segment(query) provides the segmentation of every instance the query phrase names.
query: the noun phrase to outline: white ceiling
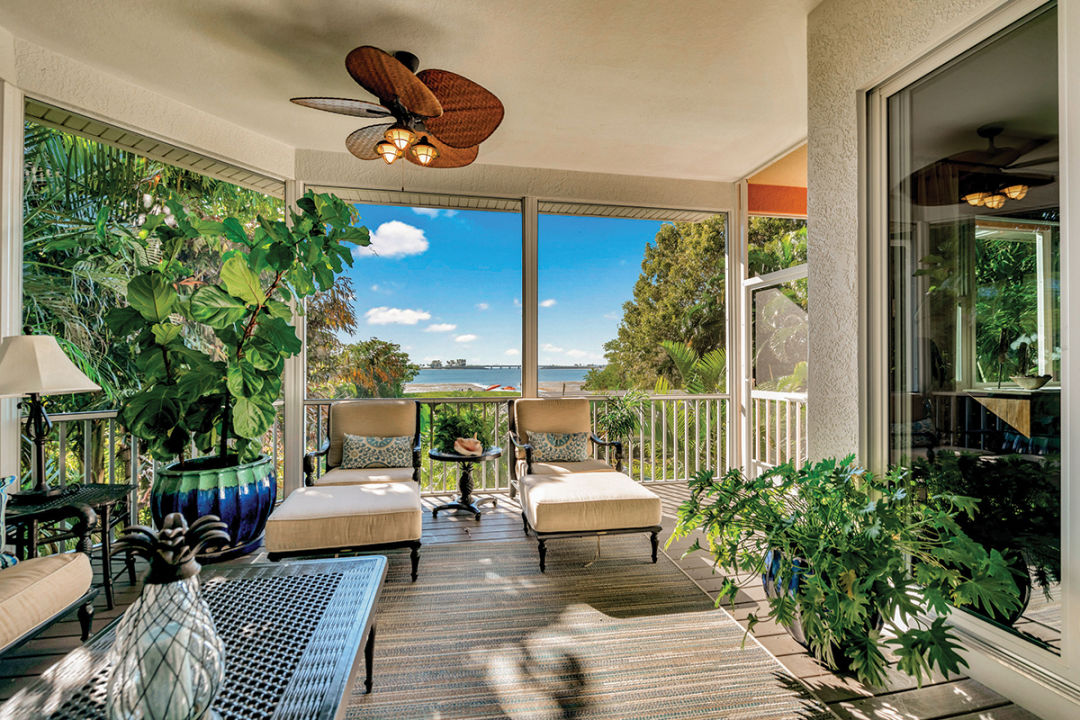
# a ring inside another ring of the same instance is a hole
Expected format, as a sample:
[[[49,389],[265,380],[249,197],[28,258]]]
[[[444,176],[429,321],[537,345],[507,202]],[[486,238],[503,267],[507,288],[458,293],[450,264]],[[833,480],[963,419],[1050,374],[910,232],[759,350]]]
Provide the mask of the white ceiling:
[[[481,146],[478,163],[648,176],[733,181],[806,136],[806,16],[815,0],[267,0],[26,0],[5,3],[0,23],[17,36],[246,127],[297,148],[344,151],[344,136],[367,121],[292,106],[289,96],[320,95],[370,98],[344,71],[344,57],[351,48],[368,43],[391,51],[406,49],[420,56],[421,66],[448,69],[479,82],[500,97],[508,110],[501,128]]]

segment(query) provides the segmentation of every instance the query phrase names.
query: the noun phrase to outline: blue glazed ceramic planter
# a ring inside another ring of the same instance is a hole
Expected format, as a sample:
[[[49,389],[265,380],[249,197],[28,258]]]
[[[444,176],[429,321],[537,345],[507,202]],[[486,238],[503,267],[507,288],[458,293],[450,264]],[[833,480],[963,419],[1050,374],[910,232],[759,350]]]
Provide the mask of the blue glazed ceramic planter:
[[[251,463],[224,466],[219,456],[211,456],[174,464],[158,472],[151,491],[150,506],[155,525],[160,528],[165,517],[172,512],[180,512],[189,524],[205,514],[217,515],[227,526],[233,544],[220,550],[198,555],[199,563],[217,562],[251,552],[261,543],[266,523],[276,501],[276,481],[272,459],[264,455]]]

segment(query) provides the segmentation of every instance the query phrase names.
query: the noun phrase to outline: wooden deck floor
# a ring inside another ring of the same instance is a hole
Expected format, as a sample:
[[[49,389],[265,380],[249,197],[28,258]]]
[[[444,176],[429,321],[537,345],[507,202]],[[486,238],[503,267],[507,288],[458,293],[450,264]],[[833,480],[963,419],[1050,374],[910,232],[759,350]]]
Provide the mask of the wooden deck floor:
[[[820,665],[779,626],[764,621],[755,628],[754,637],[838,715],[845,720],[1029,720],[1036,718],[997,692],[965,676],[937,677],[919,689],[905,675],[893,672],[886,688],[868,688],[849,678],[836,676]],[[507,495],[500,494],[497,508],[486,511],[483,520],[477,523],[471,516],[441,516],[434,520],[428,512],[424,513],[423,544],[495,541],[522,537],[519,505]],[[73,619],[56,624],[0,663],[0,701],[6,700],[79,643],[77,622]],[[724,578],[714,573],[703,554],[680,559],[679,554],[694,541],[690,537],[669,548],[668,554],[703,590],[714,597]],[[115,583],[117,606],[111,611],[105,610],[103,598],[99,597],[94,629],[102,628],[111,619],[117,617],[138,594],[123,576]],[[676,483],[650,486],[664,501],[665,540],[674,525],[676,509],[686,496],[686,486]],[[759,585],[750,585],[734,608],[725,607],[740,621],[756,610],[764,597]],[[447,500],[449,496],[427,496],[423,500],[426,511]],[[263,553],[255,553],[239,562],[251,562],[260,559]]]

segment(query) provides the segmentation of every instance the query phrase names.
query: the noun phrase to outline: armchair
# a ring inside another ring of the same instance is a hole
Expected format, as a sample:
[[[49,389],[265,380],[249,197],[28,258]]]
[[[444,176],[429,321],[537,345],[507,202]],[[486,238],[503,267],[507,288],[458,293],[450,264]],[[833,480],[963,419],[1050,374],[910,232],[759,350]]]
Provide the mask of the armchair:
[[[320,448],[304,455],[303,466],[306,486],[345,485],[366,483],[397,482],[410,479],[419,484],[421,463],[420,434],[420,406],[414,400],[375,399],[339,402],[330,406],[327,436]],[[343,440],[345,434],[385,437],[413,435],[412,462],[410,467],[395,468],[341,469]],[[326,458],[327,471],[317,478],[318,460],[321,456]]]

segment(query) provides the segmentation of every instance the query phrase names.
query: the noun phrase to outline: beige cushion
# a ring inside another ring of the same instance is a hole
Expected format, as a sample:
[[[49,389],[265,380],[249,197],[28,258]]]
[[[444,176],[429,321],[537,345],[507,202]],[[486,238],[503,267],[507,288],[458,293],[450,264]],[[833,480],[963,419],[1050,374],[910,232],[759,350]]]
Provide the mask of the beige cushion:
[[[528,475],[521,482],[521,504],[533,529],[543,532],[594,531],[655,526],[661,523],[661,502],[659,497],[624,474],[616,472],[590,472],[580,474]]]
[[[417,418],[415,401],[396,399],[373,399],[332,403],[329,413],[330,444],[327,460],[328,467],[336,467],[341,464],[343,436],[347,434],[372,437],[386,437],[415,436],[417,429],[416,424]]]
[[[294,490],[270,516],[265,529],[265,547],[270,552],[287,552],[380,544],[420,539],[422,532],[422,514],[418,483],[411,482],[309,487]]]
[[[556,399],[536,398],[515,400],[514,407],[516,428],[519,439],[527,444],[529,431],[566,433],[591,432],[592,428],[590,415],[589,400],[585,398],[560,398]]]
[[[588,472],[614,472],[614,467],[600,460],[590,458],[583,462],[533,462],[532,467],[532,474],[541,475],[562,474]],[[519,460],[517,465],[518,477],[523,477],[527,474],[527,466],[525,460]]]
[[[89,557],[80,552],[58,554],[22,561],[11,567],[0,571],[0,648],[4,647],[76,601],[89,590],[93,575]]]
[[[321,476],[314,479],[314,486],[335,485],[351,485],[367,483],[413,482],[413,467],[405,468],[381,468],[353,469],[335,468],[328,471]]]

